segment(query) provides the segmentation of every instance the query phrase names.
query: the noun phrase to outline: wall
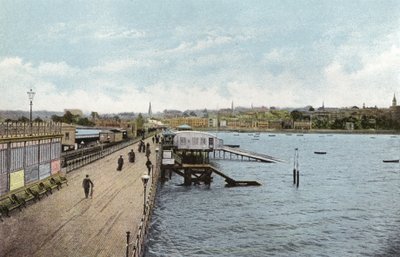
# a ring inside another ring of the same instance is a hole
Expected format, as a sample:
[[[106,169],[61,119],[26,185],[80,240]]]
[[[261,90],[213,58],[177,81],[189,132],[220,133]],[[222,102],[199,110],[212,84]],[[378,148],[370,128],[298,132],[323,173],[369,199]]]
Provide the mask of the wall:
[[[10,139],[6,141],[3,140],[0,144],[0,195],[34,182],[48,177],[53,174],[60,172],[61,137],[56,137],[52,138],[46,137],[47,138],[23,139]]]

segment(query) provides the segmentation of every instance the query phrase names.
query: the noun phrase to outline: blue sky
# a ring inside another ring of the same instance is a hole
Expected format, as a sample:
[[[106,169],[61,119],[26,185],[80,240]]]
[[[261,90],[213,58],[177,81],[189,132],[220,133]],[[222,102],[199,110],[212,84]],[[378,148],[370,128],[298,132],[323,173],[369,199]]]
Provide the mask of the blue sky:
[[[29,108],[26,92],[31,88],[37,93],[34,100],[34,109],[61,111],[66,108],[79,108],[86,112],[96,111],[101,113],[122,112],[146,112],[150,101],[155,112],[166,109],[210,109],[230,107],[232,100],[235,106],[256,106],[301,107],[307,105],[341,107],[357,105],[388,107],[395,92],[400,97],[400,1],[283,1],[207,1],[203,0],[133,1],[30,1],[0,0],[0,109],[24,110]]]

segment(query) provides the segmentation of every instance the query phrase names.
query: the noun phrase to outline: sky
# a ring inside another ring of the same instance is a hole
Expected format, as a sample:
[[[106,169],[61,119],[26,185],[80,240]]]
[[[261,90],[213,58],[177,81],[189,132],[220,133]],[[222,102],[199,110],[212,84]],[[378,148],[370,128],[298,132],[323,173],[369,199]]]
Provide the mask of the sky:
[[[319,0],[314,1],[292,0],[245,1],[241,0],[168,0],[158,1],[112,0],[108,1],[12,0],[0,0],[0,110],[29,110],[28,92],[31,87],[36,93],[33,102],[33,110],[61,111],[73,108],[89,113],[147,112],[150,101],[154,112],[172,109],[182,110],[230,108],[233,101],[234,106],[301,107],[308,105],[319,107],[324,101],[325,107],[376,106],[384,108],[390,106],[394,93],[400,101],[400,1],[376,0],[349,1]]]

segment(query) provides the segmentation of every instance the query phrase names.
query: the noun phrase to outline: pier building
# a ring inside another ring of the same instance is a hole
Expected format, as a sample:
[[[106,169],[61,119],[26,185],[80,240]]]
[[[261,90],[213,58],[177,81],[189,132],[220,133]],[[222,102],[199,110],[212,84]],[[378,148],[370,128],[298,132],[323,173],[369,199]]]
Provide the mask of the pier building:
[[[166,181],[166,175],[171,176],[172,172],[176,173],[184,178],[184,185],[189,186],[193,184],[210,184],[212,181],[212,174],[218,175],[224,178],[228,186],[243,186],[260,185],[257,181],[238,181],[228,176],[211,164],[210,160],[215,159],[224,159],[246,161],[256,161],[273,163],[282,161],[267,155],[246,151],[238,148],[234,148],[224,145],[223,140],[210,133],[197,131],[183,131],[173,132],[169,131],[163,134],[164,139],[162,147],[163,153],[163,157],[161,169],[161,179]]]
[[[41,122],[37,123],[0,123],[0,196],[9,192],[18,189],[27,185],[46,178],[60,172],[61,139],[63,135],[61,131],[61,123],[46,123]]]

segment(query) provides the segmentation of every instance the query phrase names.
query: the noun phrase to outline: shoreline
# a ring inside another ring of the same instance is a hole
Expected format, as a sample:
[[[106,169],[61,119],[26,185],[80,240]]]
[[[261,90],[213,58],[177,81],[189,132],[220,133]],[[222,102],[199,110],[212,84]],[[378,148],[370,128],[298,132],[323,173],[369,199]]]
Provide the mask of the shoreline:
[[[252,133],[257,132],[287,134],[372,134],[377,135],[375,134],[392,135],[400,135],[400,131],[392,130],[343,130],[321,129],[302,130],[288,129],[284,129],[280,130],[274,129],[247,128],[241,128],[237,129],[233,128],[197,128],[195,129],[201,131],[224,132],[228,132],[247,133],[251,132]]]

